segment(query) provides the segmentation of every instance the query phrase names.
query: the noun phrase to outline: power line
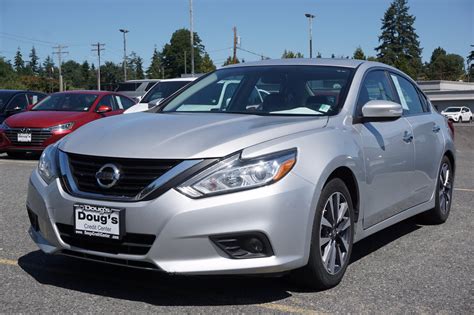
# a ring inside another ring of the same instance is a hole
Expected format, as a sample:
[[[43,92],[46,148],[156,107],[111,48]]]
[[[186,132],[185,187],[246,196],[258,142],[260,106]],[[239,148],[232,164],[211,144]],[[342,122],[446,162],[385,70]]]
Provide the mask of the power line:
[[[41,40],[24,36],[13,34],[12,33],[0,32],[2,35],[15,38],[15,37],[20,39],[27,40],[33,42],[41,43],[47,45],[55,45],[59,44],[57,42],[53,42]]]
[[[52,48],[57,50],[52,53],[58,55],[58,61],[59,79],[60,91],[63,91],[63,80],[61,68],[62,60],[62,56],[63,54],[67,54],[70,52],[64,51],[61,49],[68,48],[68,46],[63,46],[59,44],[56,46]]]
[[[258,53],[253,52],[240,47],[235,47],[238,49],[254,55],[261,57],[262,61],[264,59],[271,59],[271,58]]]
[[[97,77],[97,88],[100,92],[101,88],[101,76],[100,63],[101,51],[102,51],[106,48],[102,48],[106,45],[105,44],[98,42],[96,44],[92,44],[93,47],[92,51],[97,53],[98,58]]]

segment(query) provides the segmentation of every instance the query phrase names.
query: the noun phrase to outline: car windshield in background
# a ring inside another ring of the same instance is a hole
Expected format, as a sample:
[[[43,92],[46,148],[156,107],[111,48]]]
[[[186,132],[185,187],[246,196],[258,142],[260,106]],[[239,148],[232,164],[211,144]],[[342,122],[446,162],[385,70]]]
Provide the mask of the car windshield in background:
[[[160,82],[155,85],[154,86],[145,96],[140,102],[143,103],[147,103],[154,100],[159,99],[166,98],[178,90],[182,87],[189,83],[189,81],[171,81],[169,82]]]
[[[93,104],[96,99],[97,99],[98,95],[94,94],[63,93],[62,93],[49,96],[36,105],[33,109],[33,111],[78,111],[76,112],[88,111]]]
[[[448,108],[444,111],[447,112],[458,112],[462,109],[461,108],[451,107],[449,108]]]
[[[336,115],[345,99],[353,73],[352,69],[340,67],[316,66],[260,66],[252,67],[224,68],[216,71],[197,82],[163,105],[161,112],[217,112],[274,115]]]
[[[122,91],[136,91],[141,84],[142,83],[130,82],[127,82],[123,83],[119,83],[119,84],[116,90],[117,92]]]
[[[15,93],[9,92],[0,92],[0,111],[2,111],[4,107],[9,101],[11,98]]]

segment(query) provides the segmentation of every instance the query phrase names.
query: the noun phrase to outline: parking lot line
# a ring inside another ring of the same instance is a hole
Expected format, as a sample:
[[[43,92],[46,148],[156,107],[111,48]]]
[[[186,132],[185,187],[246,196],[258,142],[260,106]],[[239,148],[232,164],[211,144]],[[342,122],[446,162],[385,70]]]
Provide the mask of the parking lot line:
[[[24,164],[31,165],[39,163],[37,162],[39,161],[31,160],[33,161],[17,160],[12,160],[0,159],[0,164]]]
[[[3,259],[0,258],[0,265],[5,265],[18,266],[18,264],[17,260]]]
[[[460,188],[454,188],[455,191],[461,191],[474,192],[474,189]]]
[[[267,303],[263,304],[260,304],[254,305],[264,309],[286,313],[303,314],[309,314],[313,315],[316,314],[326,314],[324,313],[323,313],[307,309],[287,305],[272,303]]]

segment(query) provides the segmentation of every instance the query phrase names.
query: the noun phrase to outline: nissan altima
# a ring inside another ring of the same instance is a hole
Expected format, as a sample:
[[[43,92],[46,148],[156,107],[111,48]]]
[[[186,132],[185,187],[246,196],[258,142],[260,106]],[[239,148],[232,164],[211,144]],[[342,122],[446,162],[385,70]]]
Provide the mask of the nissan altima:
[[[313,288],[331,288],[340,282],[346,270],[354,243],[393,224],[417,214],[434,223],[444,223],[451,209],[455,162],[454,133],[444,117],[437,113],[426,96],[412,79],[398,70],[380,63],[355,60],[296,59],[292,60],[269,60],[225,67],[200,78],[150,111],[131,115],[120,115],[94,121],[47,148],[43,153],[29,183],[27,209],[31,223],[30,236],[45,253],[66,255],[100,262],[181,274],[278,274],[290,272],[306,286]],[[235,84],[227,91],[222,102],[218,97],[221,85],[230,81]],[[258,93],[263,90],[268,92],[263,97]]]

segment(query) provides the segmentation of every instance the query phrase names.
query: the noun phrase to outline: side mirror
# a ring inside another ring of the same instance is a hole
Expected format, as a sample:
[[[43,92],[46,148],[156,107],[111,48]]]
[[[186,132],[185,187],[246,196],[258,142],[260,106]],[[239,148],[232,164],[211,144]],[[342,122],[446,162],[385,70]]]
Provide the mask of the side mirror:
[[[160,99],[155,99],[149,102],[148,105],[148,109],[150,109],[158,105],[162,102],[163,98],[158,98]]]
[[[22,111],[23,111],[21,107],[15,106],[17,107],[7,109],[5,112],[7,115],[12,115],[16,113],[18,113]]]
[[[99,105],[98,110],[97,108],[97,113],[101,114],[106,113],[112,111],[112,108],[110,106],[104,105]]]
[[[362,115],[365,121],[371,121],[395,120],[401,117],[403,112],[403,108],[400,104],[385,100],[372,100],[363,105],[362,110]]]

